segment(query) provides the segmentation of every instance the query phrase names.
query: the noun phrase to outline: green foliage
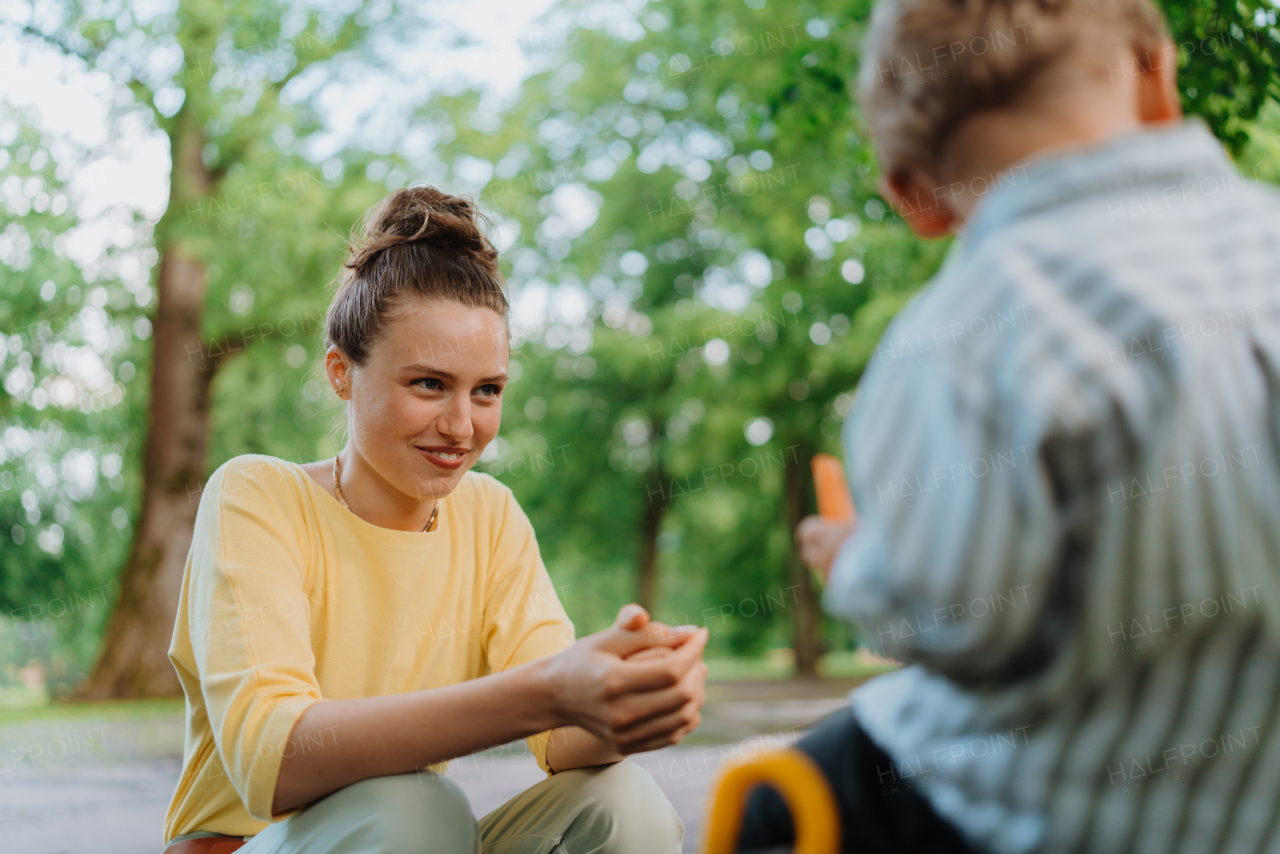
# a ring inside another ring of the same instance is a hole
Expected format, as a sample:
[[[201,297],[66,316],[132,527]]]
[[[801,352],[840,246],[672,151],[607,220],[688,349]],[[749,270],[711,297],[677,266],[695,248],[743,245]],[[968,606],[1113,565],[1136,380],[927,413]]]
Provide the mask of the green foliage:
[[[88,662],[109,598],[131,534],[147,417],[151,249],[175,244],[207,266],[204,338],[228,356],[215,381],[209,470],[236,454],[260,451],[302,461],[334,453],[337,406],[319,376],[320,322],[350,223],[387,190],[418,180],[474,192],[494,217],[516,303],[516,351],[501,440],[481,465],[511,485],[534,522],[549,568],[581,633],[601,628],[638,590],[638,566],[656,549],[658,616],[712,626],[714,654],[749,654],[788,643],[797,597],[790,526],[810,509],[809,456],[837,449],[839,421],[887,323],[935,271],[949,245],[912,238],[876,195],[876,167],[851,92],[869,1],[654,0],[640,11],[641,26],[588,26],[590,3],[564,3],[553,13],[569,25],[541,44],[543,68],[503,107],[471,92],[439,97],[408,121],[448,168],[425,170],[401,135],[317,157],[326,130],[314,101],[317,81],[378,66],[370,34],[408,38],[417,22],[410,6],[326,11],[288,2],[183,0],[172,15],[116,1],[61,4],[65,27],[28,32],[126,80],[146,119],[175,143],[170,207],[158,223],[133,222],[134,242],[107,248],[93,270],[69,262],[59,243],[76,225],[47,142],[16,115],[3,119],[0,176],[8,218],[0,230],[0,328],[8,338],[0,359],[0,537],[0,607],[23,620],[60,597],[100,598],[60,623],[66,658]],[[1275,10],[1256,0],[1165,3],[1180,52],[1182,99],[1264,180],[1280,178]],[[70,375],[70,353],[96,358],[108,380],[64,406],[59,378]],[[826,620],[822,630],[833,649],[853,643],[849,629]],[[94,468],[91,490],[73,486],[78,459]]]
[[[875,197],[871,159],[848,94],[866,7],[834,2],[798,9],[777,3],[755,11],[736,2],[650,3],[643,37],[629,42],[592,29],[573,30],[549,71],[532,78],[500,124],[485,122],[477,101],[460,98],[440,102],[457,126],[451,156],[484,159],[494,171],[480,195],[521,237],[508,251],[513,288],[543,290],[590,304],[581,317],[515,315],[516,328],[528,327],[525,376],[510,392],[503,434],[513,450],[488,465],[514,488],[538,527],[546,559],[582,629],[596,628],[636,592],[636,569],[647,545],[646,516],[661,512],[659,615],[713,626],[713,644],[738,654],[785,642],[798,595],[789,572],[792,515],[810,511],[808,459],[816,450],[831,450],[852,390],[893,310],[933,272],[947,246],[918,243]],[[510,463],[527,446],[562,450],[558,467],[514,477]],[[577,197],[598,208],[591,226],[574,235],[564,200]]]
[[[274,188],[257,200],[250,194],[253,178],[227,190],[228,206],[244,204],[247,210],[212,216],[208,229],[221,235],[207,247],[209,291],[205,324],[211,351],[245,349],[223,364],[214,385],[214,421],[209,456],[211,468],[240,453],[262,453],[300,460],[318,458],[336,450],[335,419],[341,410],[318,369],[323,355],[323,320],[330,293],[327,284],[337,274],[345,249],[344,237],[351,223],[385,193],[385,188],[365,180],[357,155],[353,154],[341,182],[331,187],[316,174],[296,167],[294,171],[267,172],[256,185]]]
[[[809,507],[808,457],[816,450],[834,450],[839,420],[885,326],[938,265],[948,245],[914,240],[877,198],[875,165],[850,94],[869,3],[812,2],[799,5],[705,1],[650,3],[642,16],[644,31],[622,37],[597,29],[569,29],[546,71],[528,81],[517,102],[494,121],[475,98],[446,99],[437,106],[458,128],[447,156],[493,173],[477,190],[508,227],[519,223],[519,238],[508,251],[513,286],[574,295],[591,305],[576,322],[554,315],[515,319],[529,327],[526,379],[512,388],[503,435],[514,449],[489,467],[511,484],[535,520],[549,564],[583,629],[597,628],[636,591],[635,572],[646,545],[645,516],[661,501],[659,613],[713,626],[713,646],[744,654],[786,640],[787,607],[752,610],[751,602],[789,594],[790,524]],[[1270,11],[1244,5],[1201,3],[1170,9],[1182,57],[1184,103],[1234,146],[1276,82]],[[560,463],[532,474],[507,468],[527,448],[558,450]],[[559,196],[571,193],[597,207],[593,223],[575,234]],[[773,425],[771,440],[758,449],[747,441],[743,427],[762,416]],[[787,512],[787,466],[799,469],[799,494]],[[634,251],[644,255],[643,273],[628,275],[622,259]],[[757,282],[726,303],[723,289],[749,281]],[[848,644],[848,633],[828,623],[829,641]],[[537,419],[522,417],[534,398]]]
[[[349,145],[319,165],[302,152],[325,129],[307,88],[285,89],[306,71],[314,88],[343,63],[368,72],[381,62],[363,48],[370,34],[391,30],[385,15],[396,12],[398,37],[414,32],[416,14],[393,6],[324,11],[293,3],[184,0],[170,13],[126,1],[86,4],[68,0],[22,28],[30,43],[56,47],[74,61],[124,80],[133,96],[109,115],[110,132],[145,122],[167,137],[173,159],[167,209],[158,222],[117,221],[115,242],[83,269],[67,257],[66,240],[80,223],[61,180],[94,154],[72,149],[66,140],[41,140],[21,115],[6,117],[0,127],[6,145],[0,170],[10,216],[0,247],[0,328],[5,334],[0,367],[7,380],[0,404],[0,524],[11,546],[0,551],[1,665],[37,657],[72,676],[91,665],[138,515],[143,444],[148,424],[150,346],[156,265],[162,254],[193,258],[205,271],[206,294],[199,321],[209,350],[221,358],[208,459],[210,471],[235,454],[261,451],[299,459],[329,448],[332,404],[323,404],[313,378],[329,281],[337,271],[349,224],[387,190],[363,176],[369,154]],[[42,621],[52,616],[59,634],[52,653]],[[15,678],[0,667],[0,682]]]
[[[20,112],[0,112],[0,174],[4,174],[0,202],[10,217],[0,237],[0,407],[0,551],[0,682],[14,680],[12,669],[32,658],[51,658],[56,669],[90,657],[107,613],[114,575],[124,557],[137,493],[137,441],[133,426],[145,419],[145,400],[127,392],[146,368],[149,327],[141,308],[151,299],[144,280],[134,275],[128,286],[115,273],[123,265],[144,265],[155,253],[133,246],[108,245],[92,270],[80,270],[66,255],[67,232],[77,223],[58,164],[51,156],[51,145]],[[55,640],[32,622],[50,619],[58,632]]]
[[[1277,28],[1277,10],[1274,5],[1256,0],[1198,0],[1194,2],[1163,0],[1161,4],[1179,52],[1179,85],[1184,111],[1202,116],[1221,140],[1238,154],[1249,139],[1248,123],[1255,119],[1268,100],[1280,98],[1280,32]]]

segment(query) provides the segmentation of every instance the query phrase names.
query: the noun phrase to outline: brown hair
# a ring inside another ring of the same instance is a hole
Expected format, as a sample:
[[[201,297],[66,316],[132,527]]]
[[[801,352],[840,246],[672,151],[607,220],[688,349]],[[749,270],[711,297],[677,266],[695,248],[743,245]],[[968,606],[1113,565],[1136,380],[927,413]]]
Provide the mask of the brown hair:
[[[358,364],[362,364],[386,326],[387,316],[399,299],[410,296],[457,302],[470,307],[488,307],[506,319],[509,306],[498,264],[498,253],[480,228],[490,222],[470,201],[427,186],[416,186],[395,191],[368,210],[353,229],[348,248],[348,257],[336,282],[336,291],[325,318],[326,344],[335,346]]]
[[[1125,46],[1148,63],[1168,37],[1162,17],[1150,0],[881,0],[875,5],[868,30],[858,82],[859,98],[873,135],[883,171],[888,174],[913,166],[933,171],[948,137],[967,116],[1012,102],[1043,69],[1059,61],[1081,62],[1090,71],[1118,81],[1133,70],[1131,62],[1118,69],[1102,60],[1114,46]],[[1097,50],[1092,57],[1080,47]]]

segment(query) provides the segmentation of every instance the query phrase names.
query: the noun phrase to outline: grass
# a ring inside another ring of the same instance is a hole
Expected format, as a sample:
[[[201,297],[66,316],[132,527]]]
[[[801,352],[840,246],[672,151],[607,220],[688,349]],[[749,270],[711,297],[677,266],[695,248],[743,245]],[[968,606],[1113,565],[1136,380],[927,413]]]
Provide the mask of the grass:
[[[46,705],[50,702],[47,693],[42,689],[31,689],[24,686],[0,686],[0,716],[11,710],[18,710]]]
[[[705,658],[708,669],[708,679],[716,682],[763,681],[784,680],[792,675],[793,663],[783,656],[768,656],[761,658],[718,657]]]
[[[826,678],[854,678],[865,679],[896,669],[899,664],[867,656],[863,649],[833,652],[823,656],[819,663],[819,674]]]
[[[185,704],[183,699],[158,699],[80,702],[52,702],[44,692],[20,687],[0,686],[0,725],[35,720],[50,720],[73,719],[84,717],[142,719],[156,717],[168,717],[183,714]]]
[[[779,681],[792,678],[794,674],[794,665],[790,650],[769,650],[765,656],[758,658],[707,658],[708,679],[717,682],[763,681]],[[896,665],[869,658],[862,650],[830,652],[819,660],[819,675],[824,678],[835,679],[864,679],[894,669]]]

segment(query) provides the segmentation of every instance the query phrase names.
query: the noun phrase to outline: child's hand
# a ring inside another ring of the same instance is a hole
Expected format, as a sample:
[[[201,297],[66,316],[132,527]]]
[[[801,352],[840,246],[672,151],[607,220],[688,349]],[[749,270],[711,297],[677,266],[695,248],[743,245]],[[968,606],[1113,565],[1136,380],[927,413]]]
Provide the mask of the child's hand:
[[[856,527],[856,519],[834,520],[815,515],[811,515],[802,520],[796,530],[796,541],[802,561],[817,571],[825,582],[828,577],[835,558],[842,544]]]

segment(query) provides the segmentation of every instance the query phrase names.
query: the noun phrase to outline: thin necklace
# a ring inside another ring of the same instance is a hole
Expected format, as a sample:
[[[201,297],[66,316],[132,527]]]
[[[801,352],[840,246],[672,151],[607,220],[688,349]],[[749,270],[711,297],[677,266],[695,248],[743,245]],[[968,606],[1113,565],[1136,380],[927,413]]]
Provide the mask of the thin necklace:
[[[339,476],[340,468],[339,457],[335,456],[333,475],[334,490],[337,499],[342,506],[355,515],[342,495],[339,483]],[[437,500],[431,516],[428,522],[424,528],[423,533],[429,531],[437,518],[439,507],[439,501]]]

